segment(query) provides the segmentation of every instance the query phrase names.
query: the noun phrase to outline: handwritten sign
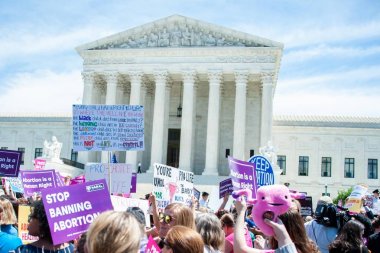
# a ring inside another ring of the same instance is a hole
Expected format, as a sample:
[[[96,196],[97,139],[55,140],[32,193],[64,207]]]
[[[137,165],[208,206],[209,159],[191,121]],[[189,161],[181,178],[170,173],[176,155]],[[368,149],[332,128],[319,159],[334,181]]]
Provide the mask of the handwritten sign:
[[[0,176],[13,177],[17,177],[19,172],[20,165],[20,161],[23,154],[19,151],[7,150],[0,150]]]
[[[136,199],[131,198],[127,198],[119,196],[112,195],[111,198],[112,204],[114,208],[115,211],[126,211],[128,207],[137,207],[141,208],[145,215],[145,217],[146,227],[150,227],[150,221],[149,204],[148,200]]]
[[[28,231],[27,226],[28,228],[28,218],[31,211],[31,207],[30,206],[20,205],[18,207],[18,235],[21,240],[22,240],[23,244],[26,244],[31,243],[38,240],[39,238],[36,236],[31,236]]]
[[[231,194],[233,190],[232,182],[231,178],[227,178],[219,183],[219,199],[223,198],[227,193]]]
[[[89,226],[99,214],[107,210],[113,210],[106,182],[104,179],[85,183],[61,187],[44,189],[42,191],[42,197],[54,245],[66,242],[75,239],[81,234],[87,230]]]
[[[55,170],[42,170],[40,171],[22,171],[20,172],[25,196],[33,196],[34,193],[40,194],[42,189],[54,187],[57,187]]]
[[[157,207],[161,209],[165,208],[168,204],[176,202],[183,203],[190,206],[192,202],[193,190],[193,180],[194,176],[192,172],[181,170],[176,168],[156,163],[154,165],[154,170],[153,183],[154,187],[153,190],[156,197],[157,203]]]
[[[126,193],[124,194],[130,193],[131,187],[132,169],[130,164],[116,163],[107,164],[105,163],[87,163],[85,167],[85,175],[86,181],[91,181],[95,180],[104,179],[107,181],[107,185],[111,186],[110,192],[113,193]],[[109,176],[111,179],[111,183],[109,183]]]
[[[11,187],[12,191],[15,192],[23,193],[24,191],[21,179],[21,175],[17,176],[19,177],[3,177],[2,180],[4,186],[5,184],[6,189],[10,189],[8,188]]]
[[[266,185],[273,185],[274,183],[274,175],[272,166],[268,159],[263,156],[258,155],[252,157],[247,161],[256,165],[255,166],[255,167],[257,182],[258,187]]]
[[[109,151],[144,150],[144,110],[143,106],[137,105],[73,105],[73,149],[76,151]]]
[[[256,197],[257,183],[256,175],[254,165],[255,164],[243,161],[242,161],[235,159],[229,156],[228,159],[230,171],[230,176],[232,181],[233,189],[235,190],[246,189],[250,189],[252,192],[252,197],[254,198]]]
[[[365,195],[368,189],[368,188],[361,185],[355,185],[353,189],[353,190],[348,198],[348,199],[345,204],[345,207],[348,208],[349,211],[355,213],[360,213],[361,208],[363,203],[362,204],[362,199]]]

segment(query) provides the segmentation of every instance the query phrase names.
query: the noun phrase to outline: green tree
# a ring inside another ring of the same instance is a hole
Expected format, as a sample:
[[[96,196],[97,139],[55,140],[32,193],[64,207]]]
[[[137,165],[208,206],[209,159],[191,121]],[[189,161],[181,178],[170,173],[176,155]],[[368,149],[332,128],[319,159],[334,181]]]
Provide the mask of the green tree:
[[[353,190],[353,187],[351,187],[345,190],[339,190],[338,193],[337,197],[333,199],[333,203],[336,204],[338,204],[339,200],[342,200],[342,204],[344,207],[345,203],[345,202],[347,198],[347,196],[348,198]]]

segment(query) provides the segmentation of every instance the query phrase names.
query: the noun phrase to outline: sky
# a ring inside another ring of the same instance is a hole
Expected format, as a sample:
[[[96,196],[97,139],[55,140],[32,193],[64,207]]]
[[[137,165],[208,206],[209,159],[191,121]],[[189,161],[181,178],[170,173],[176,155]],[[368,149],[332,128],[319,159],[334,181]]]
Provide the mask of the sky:
[[[74,48],[78,46],[159,19],[176,14],[185,16],[270,39],[284,44],[284,50],[275,94],[273,111],[275,115],[307,115],[380,117],[380,0],[222,0],[135,0],[109,0],[105,1],[91,0],[0,0],[0,114],[20,114],[70,113],[72,104],[81,103],[83,88],[81,74],[83,61]]]

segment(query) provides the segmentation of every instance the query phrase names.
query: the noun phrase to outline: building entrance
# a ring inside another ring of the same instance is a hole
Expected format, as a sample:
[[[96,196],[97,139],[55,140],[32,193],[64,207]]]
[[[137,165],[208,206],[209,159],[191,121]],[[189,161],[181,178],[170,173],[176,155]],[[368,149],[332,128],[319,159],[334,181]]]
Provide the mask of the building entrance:
[[[168,137],[167,156],[167,165],[170,166],[178,168],[179,166],[179,160],[180,144],[180,140],[181,130],[179,129],[168,129]]]

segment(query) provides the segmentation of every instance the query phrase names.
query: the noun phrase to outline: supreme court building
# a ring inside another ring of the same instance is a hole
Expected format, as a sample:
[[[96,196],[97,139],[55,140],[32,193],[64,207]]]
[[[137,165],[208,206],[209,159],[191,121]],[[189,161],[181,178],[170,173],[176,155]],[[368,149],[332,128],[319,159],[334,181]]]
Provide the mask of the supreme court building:
[[[143,105],[145,109],[145,150],[141,152],[129,152],[125,155],[119,155],[120,159],[135,166],[141,160],[143,169],[148,170],[155,162],[169,165],[204,175],[229,175],[226,156],[231,155],[237,159],[246,160],[271,140],[272,126],[272,103],[284,45],[277,42],[178,15],[175,15],[76,47],[77,51],[83,59],[83,77],[84,83],[83,104],[120,104]],[[79,161],[84,163],[105,160],[107,156],[93,153],[85,154],[79,153]]]

